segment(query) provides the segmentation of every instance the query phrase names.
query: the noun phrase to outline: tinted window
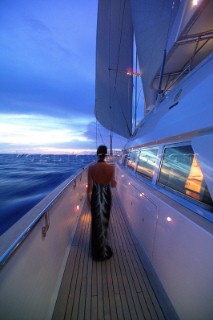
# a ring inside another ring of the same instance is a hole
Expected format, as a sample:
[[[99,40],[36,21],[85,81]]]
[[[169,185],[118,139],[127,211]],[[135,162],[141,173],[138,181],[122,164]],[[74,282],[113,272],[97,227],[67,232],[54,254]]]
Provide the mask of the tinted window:
[[[164,154],[158,182],[163,185],[180,192],[185,195],[195,199],[199,201],[212,206],[213,205],[212,200],[202,174],[199,164],[191,146],[182,146],[178,147],[174,147],[166,148]]]
[[[138,149],[130,151],[128,155],[127,166],[133,170],[135,169],[137,161],[138,155]]]
[[[122,157],[121,162],[122,165],[126,166],[128,157],[128,154],[124,154]]]
[[[141,175],[150,180],[151,180],[154,174],[156,160],[157,158],[158,148],[142,148],[140,153],[139,156],[137,169],[137,173]]]

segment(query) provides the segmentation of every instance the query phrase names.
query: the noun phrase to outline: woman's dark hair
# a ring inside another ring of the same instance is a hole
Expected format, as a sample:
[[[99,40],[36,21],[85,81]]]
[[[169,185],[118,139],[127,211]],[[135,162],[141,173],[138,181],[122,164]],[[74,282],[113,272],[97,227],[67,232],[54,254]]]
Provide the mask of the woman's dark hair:
[[[107,147],[104,145],[100,145],[97,150],[97,156],[100,158],[105,158],[105,157],[107,153]]]

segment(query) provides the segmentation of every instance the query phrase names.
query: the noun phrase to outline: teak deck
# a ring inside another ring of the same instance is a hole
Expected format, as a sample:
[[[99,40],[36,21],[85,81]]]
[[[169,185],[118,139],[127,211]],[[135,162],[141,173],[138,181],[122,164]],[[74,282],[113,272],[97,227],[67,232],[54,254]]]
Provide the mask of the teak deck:
[[[108,238],[114,253],[113,257],[109,260],[101,262],[96,262],[92,260],[90,252],[90,223],[91,219],[88,207],[86,203],[80,218],[72,244],[62,282],[52,320],[71,319],[83,319],[87,320],[104,319],[108,320],[125,319],[165,319],[164,314],[150,283],[144,268],[138,254],[125,220],[122,215],[116,195],[114,194]]]

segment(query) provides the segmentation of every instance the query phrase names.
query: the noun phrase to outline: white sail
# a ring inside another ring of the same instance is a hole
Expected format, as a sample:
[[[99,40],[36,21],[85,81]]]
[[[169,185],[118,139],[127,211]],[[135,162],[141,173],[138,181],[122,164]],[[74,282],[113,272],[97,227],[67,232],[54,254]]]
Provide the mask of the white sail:
[[[115,1],[103,0],[99,2],[98,14],[97,37],[96,62],[96,90],[95,113],[97,120],[106,128],[126,138],[130,137],[132,132],[132,76],[127,76],[127,71],[132,68],[133,60],[133,38],[131,12],[130,7],[129,0],[117,0]]]
[[[152,85],[153,79],[161,64],[163,59],[164,50],[166,46],[168,35],[170,25],[173,23],[174,16],[174,12],[172,12],[172,8],[173,0],[145,0],[141,1],[135,0],[131,0],[133,20],[133,24],[135,35],[139,62],[142,74],[142,78],[144,94],[147,107],[150,105],[154,104],[156,96],[156,90]]]

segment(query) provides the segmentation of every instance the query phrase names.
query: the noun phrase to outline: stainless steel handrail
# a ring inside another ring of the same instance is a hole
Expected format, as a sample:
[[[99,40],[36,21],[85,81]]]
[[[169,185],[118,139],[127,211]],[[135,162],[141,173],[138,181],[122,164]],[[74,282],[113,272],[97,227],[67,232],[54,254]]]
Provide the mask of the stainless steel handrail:
[[[0,269],[4,268],[3,267],[13,254],[20,246],[30,233],[35,227],[39,221],[44,215],[47,211],[55,202],[58,199],[65,189],[75,181],[75,185],[76,184],[76,180],[82,173],[85,169],[86,168],[83,168],[74,175],[73,177],[62,189],[38,215],[29,225],[20,235],[4,253],[0,258]]]

